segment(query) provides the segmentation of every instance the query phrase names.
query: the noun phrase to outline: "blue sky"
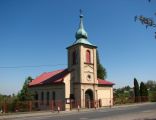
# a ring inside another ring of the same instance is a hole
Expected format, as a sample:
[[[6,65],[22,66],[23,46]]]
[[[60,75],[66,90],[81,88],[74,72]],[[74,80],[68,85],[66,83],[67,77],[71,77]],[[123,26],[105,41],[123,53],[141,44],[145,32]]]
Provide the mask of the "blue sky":
[[[7,94],[17,93],[21,89],[26,77],[31,76],[34,78],[44,72],[52,71],[58,69],[67,68],[67,52],[66,47],[70,46],[75,40],[75,33],[79,24],[79,9],[83,9],[84,19],[84,25],[89,37],[89,41],[98,47],[101,62],[106,69],[108,74],[107,79],[115,83],[115,87],[121,87],[127,85],[133,86],[133,80],[135,76],[139,81],[156,80],[156,39],[154,39],[154,33],[156,29],[151,28],[147,29],[138,22],[134,22],[134,15],[142,15],[152,17],[155,19],[154,13],[156,10],[156,1],[147,2],[147,0],[91,0],[52,0],[0,0],[0,83],[0,93]],[[34,67],[12,68],[2,68],[4,67],[27,66],[37,66],[40,65],[52,65],[45,67]]]

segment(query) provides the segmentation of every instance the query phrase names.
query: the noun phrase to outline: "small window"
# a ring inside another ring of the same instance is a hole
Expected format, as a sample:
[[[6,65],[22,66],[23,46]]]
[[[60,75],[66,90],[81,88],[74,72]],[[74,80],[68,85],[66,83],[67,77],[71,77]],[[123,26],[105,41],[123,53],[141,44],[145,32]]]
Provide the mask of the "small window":
[[[91,58],[90,51],[88,49],[86,52],[86,63],[91,63]]]
[[[72,54],[72,64],[75,65],[76,63],[76,52],[75,50]]]
[[[41,103],[43,106],[44,102],[44,92],[41,92]]]
[[[49,92],[47,92],[47,103],[45,104],[49,105]]]
[[[38,108],[38,94],[39,93],[35,92],[35,108]]]
[[[56,95],[54,91],[52,93],[52,99],[54,103],[54,107],[56,105],[55,101],[56,99]]]
[[[78,63],[77,58],[77,54],[76,49],[74,52],[73,50],[72,57],[72,64],[74,65]]]

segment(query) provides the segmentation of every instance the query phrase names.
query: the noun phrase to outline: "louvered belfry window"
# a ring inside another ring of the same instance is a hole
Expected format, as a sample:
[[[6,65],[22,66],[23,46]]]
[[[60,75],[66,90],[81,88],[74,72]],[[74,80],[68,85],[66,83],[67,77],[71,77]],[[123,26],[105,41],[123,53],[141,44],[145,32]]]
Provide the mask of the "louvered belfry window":
[[[76,51],[73,51],[72,56],[72,64],[75,65],[76,63]]]
[[[88,49],[86,52],[86,63],[91,63],[91,58],[90,51]]]

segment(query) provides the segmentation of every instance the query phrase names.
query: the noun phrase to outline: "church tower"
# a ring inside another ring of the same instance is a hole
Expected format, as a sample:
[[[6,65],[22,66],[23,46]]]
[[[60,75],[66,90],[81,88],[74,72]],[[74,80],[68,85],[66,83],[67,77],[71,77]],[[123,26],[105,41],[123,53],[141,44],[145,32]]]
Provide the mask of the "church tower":
[[[67,48],[68,52],[68,69],[71,73],[71,79],[70,90],[72,95],[70,96],[74,96],[74,99],[81,99],[81,100],[85,99],[85,92],[87,89],[91,89],[93,91],[92,94],[92,99],[95,99],[94,91],[95,87],[94,89],[95,84],[98,84],[97,77],[96,51],[96,49],[97,47],[89,42],[87,33],[84,28],[83,21],[83,16],[81,12],[80,13],[80,22],[78,30],[77,29],[75,36],[76,40],[72,45]]]

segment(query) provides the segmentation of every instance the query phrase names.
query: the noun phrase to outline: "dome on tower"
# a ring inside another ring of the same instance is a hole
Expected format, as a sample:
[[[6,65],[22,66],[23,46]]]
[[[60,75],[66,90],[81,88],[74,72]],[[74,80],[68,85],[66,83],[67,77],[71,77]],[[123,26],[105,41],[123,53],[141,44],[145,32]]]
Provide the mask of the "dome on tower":
[[[87,39],[88,38],[87,33],[84,28],[83,25],[83,15],[80,15],[80,25],[75,35],[76,39],[77,40],[81,38]]]
[[[82,43],[83,44],[91,45],[94,46],[88,41],[88,37],[87,33],[84,28],[83,23],[83,17],[81,9],[80,12],[80,24],[78,30],[77,30],[75,35],[76,41],[75,40],[74,44]]]

